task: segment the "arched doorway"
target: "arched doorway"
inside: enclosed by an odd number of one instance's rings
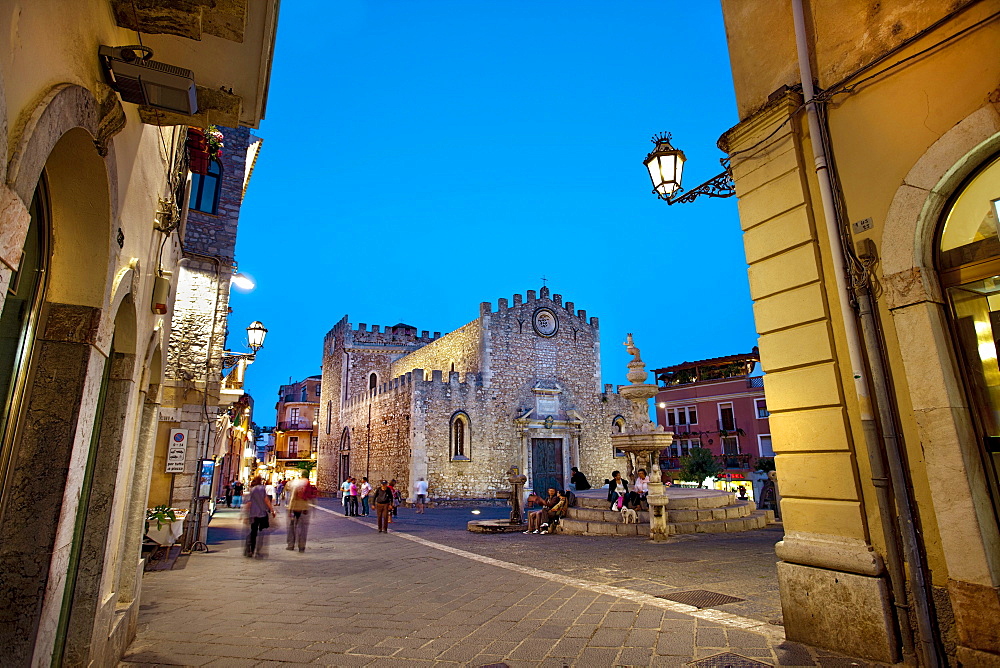
[[[350,464],[351,446],[350,427],[345,427],[342,433],[340,442],[339,471],[339,477],[337,481],[338,485],[350,475]]]
[[[1000,154],[988,160],[957,189],[941,220],[937,250],[937,268],[949,310],[953,337],[958,356],[961,376],[968,394],[978,449],[985,475],[986,491],[992,506],[994,520],[1000,527],[1000,364],[997,359],[1000,346],[1000,241],[998,219],[1000,215]]]
[[[31,202],[29,230],[23,246],[25,260],[19,267],[14,302],[5,302],[6,378],[4,382],[3,459],[0,463],[0,572],[16,603],[0,610],[0,638],[9,662],[24,664],[62,653],[58,628],[68,609],[66,589],[67,566],[82,547],[78,508],[84,478],[82,465],[93,446],[111,326],[107,313],[113,203],[107,163],[94,150],[94,136],[82,127],[65,127],[77,122],[72,105],[80,97],[76,88],[67,88],[38,113],[33,133],[19,144],[16,192],[23,202]]]

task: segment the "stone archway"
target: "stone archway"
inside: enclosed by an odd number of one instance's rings
[[[50,240],[49,280],[42,298],[36,332],[25,366],[26,382],[21,395],[21,408],[12,429],[11,452],[0,530],[0,567],[12,604],[0,613],[0,640],[14,663],[47,662],[55,647],[71,555],[80,549],[77,520],[84,465],[89,452],[112,327],[107,306],[112,229],[117,204],[113,150],[103,159],[93,145],[98,125],[98,106],[90,91],[68,83],[53,88],[23,122],[12,144],[13,155],[7,167],[7,192],[21,202],[30,202],[44,175],[49,205],[45,231]],[[26,230],[14,225],[5,229],[4,243],[21,244]]]
[[[1000,538],[989,508],[983,468],[976,447],[974,430],[949,329],[944,299],[934,264],[937,229],[946,206],[961,184],[986,158],[1000,150],[1000,112],[992,105],[985,105],[944,134],[918,159],[895,194],[886,217],[881,246],[881,258],[886,304],[892,314],[906,377],[905,384],[913,407],[927,467],[930,488],[950,581],[990,587],[1000,583]],[[927,364],[927,359],[938,359],[941,364]]]

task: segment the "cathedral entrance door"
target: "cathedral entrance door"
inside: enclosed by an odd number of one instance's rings
[[[339,475],[338,485],[344,481],[350,474],[350,450],[345,452],[341,452],[340,459],[340,477]]]
[[[532,438],[532,475],[533,490],[540,495],[545,496],[549,487],[553,487],[557,489],[563,489],[563,464],[562,439],[550,438]]]

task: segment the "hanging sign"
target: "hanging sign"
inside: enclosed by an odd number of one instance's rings
[[[186,456],[187,443],[188,439],[188,430],[184,429],[171,429],[169,439],[166,463],[166,473],[183,473]]]

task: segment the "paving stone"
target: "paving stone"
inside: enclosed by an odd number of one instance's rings
[[[309,663],[323,655],[320,651],[310,650],[286,648],[274,648],[261,653],[256,657],[262,660],[272,660],[279,661]]]
[[[620,649],[614,648],[587,647],[577,658],[576,666],[614,666]]]
[[[698,628],[696,635],[696,645],[699,647],[713,647],[720,648],[727,647],[727,641],[725,631],[720,628]]]
[[[259,663],[254,659],[226,657],[220,657],[204,665],[211,668],[252,668]]]
[[[618,660],[618,664],[626,666],[647,666],[650,662],[653,654],[651,649],[634,647],[627,647],[621,650]]]
[[[588,641],[588,645],[592,647],[612,647],[621,648],[626,634],[624,630],[620,629],[599,628]]]
[[[664,568],[654,557],[669,552],[617,538],[605,547],[603,538],[568,537],[576,542],[549,542],[558,556],[554,572],[574,578],[579,587],[503,568],[408,540],[402,535],[376,535],[367,525],[321,512],[311,525],[310,551],[302,555],[275,548],[267,560],[249,562],[241,557],[239,540],[213,540],[215,530],[242,531],[222,510],[208,531],[213,552],[190,557],[184,569],[145,576],[137,636],[122,665],[281,665],[386,666],[506,664],[511,667],[578,665],[582,668],[625,665],[681,666],[694,659],[729,650],[773,663],[772,646],[786,665],[850,666],[832,655],[816,662],[816,652],[795,643],[777,645],[766,636],[591,589],[601,582],[644,593],[698,588],[744,592],[733,584],[736,572],[757,572],[733,538],[700,535],[679,542],[684,550],[713,541],[727,541],[712,557],[713,568],[695,564],[683,578],[675,575],[688,566],[679,562]],[[525,549],[520,537],[444,534],[430,525],[415,526],[435,518],[431,512],[413,520],[415,534],[465,550],[500,547],[494,558],[536,568],[538,551]],[[387,554],[377,569],[356,555],[375,552]],[[334,543],[351,545],[351,550],[326,549]],[[193,629],[178,641],[176,628]],[[275,535],[276,547],[282,543],[280,529]],[[294,568],[295,579],[283,577]],[[756,593],[746,593],[752,605]],[[749,614],[735,605],[736,614]]]

